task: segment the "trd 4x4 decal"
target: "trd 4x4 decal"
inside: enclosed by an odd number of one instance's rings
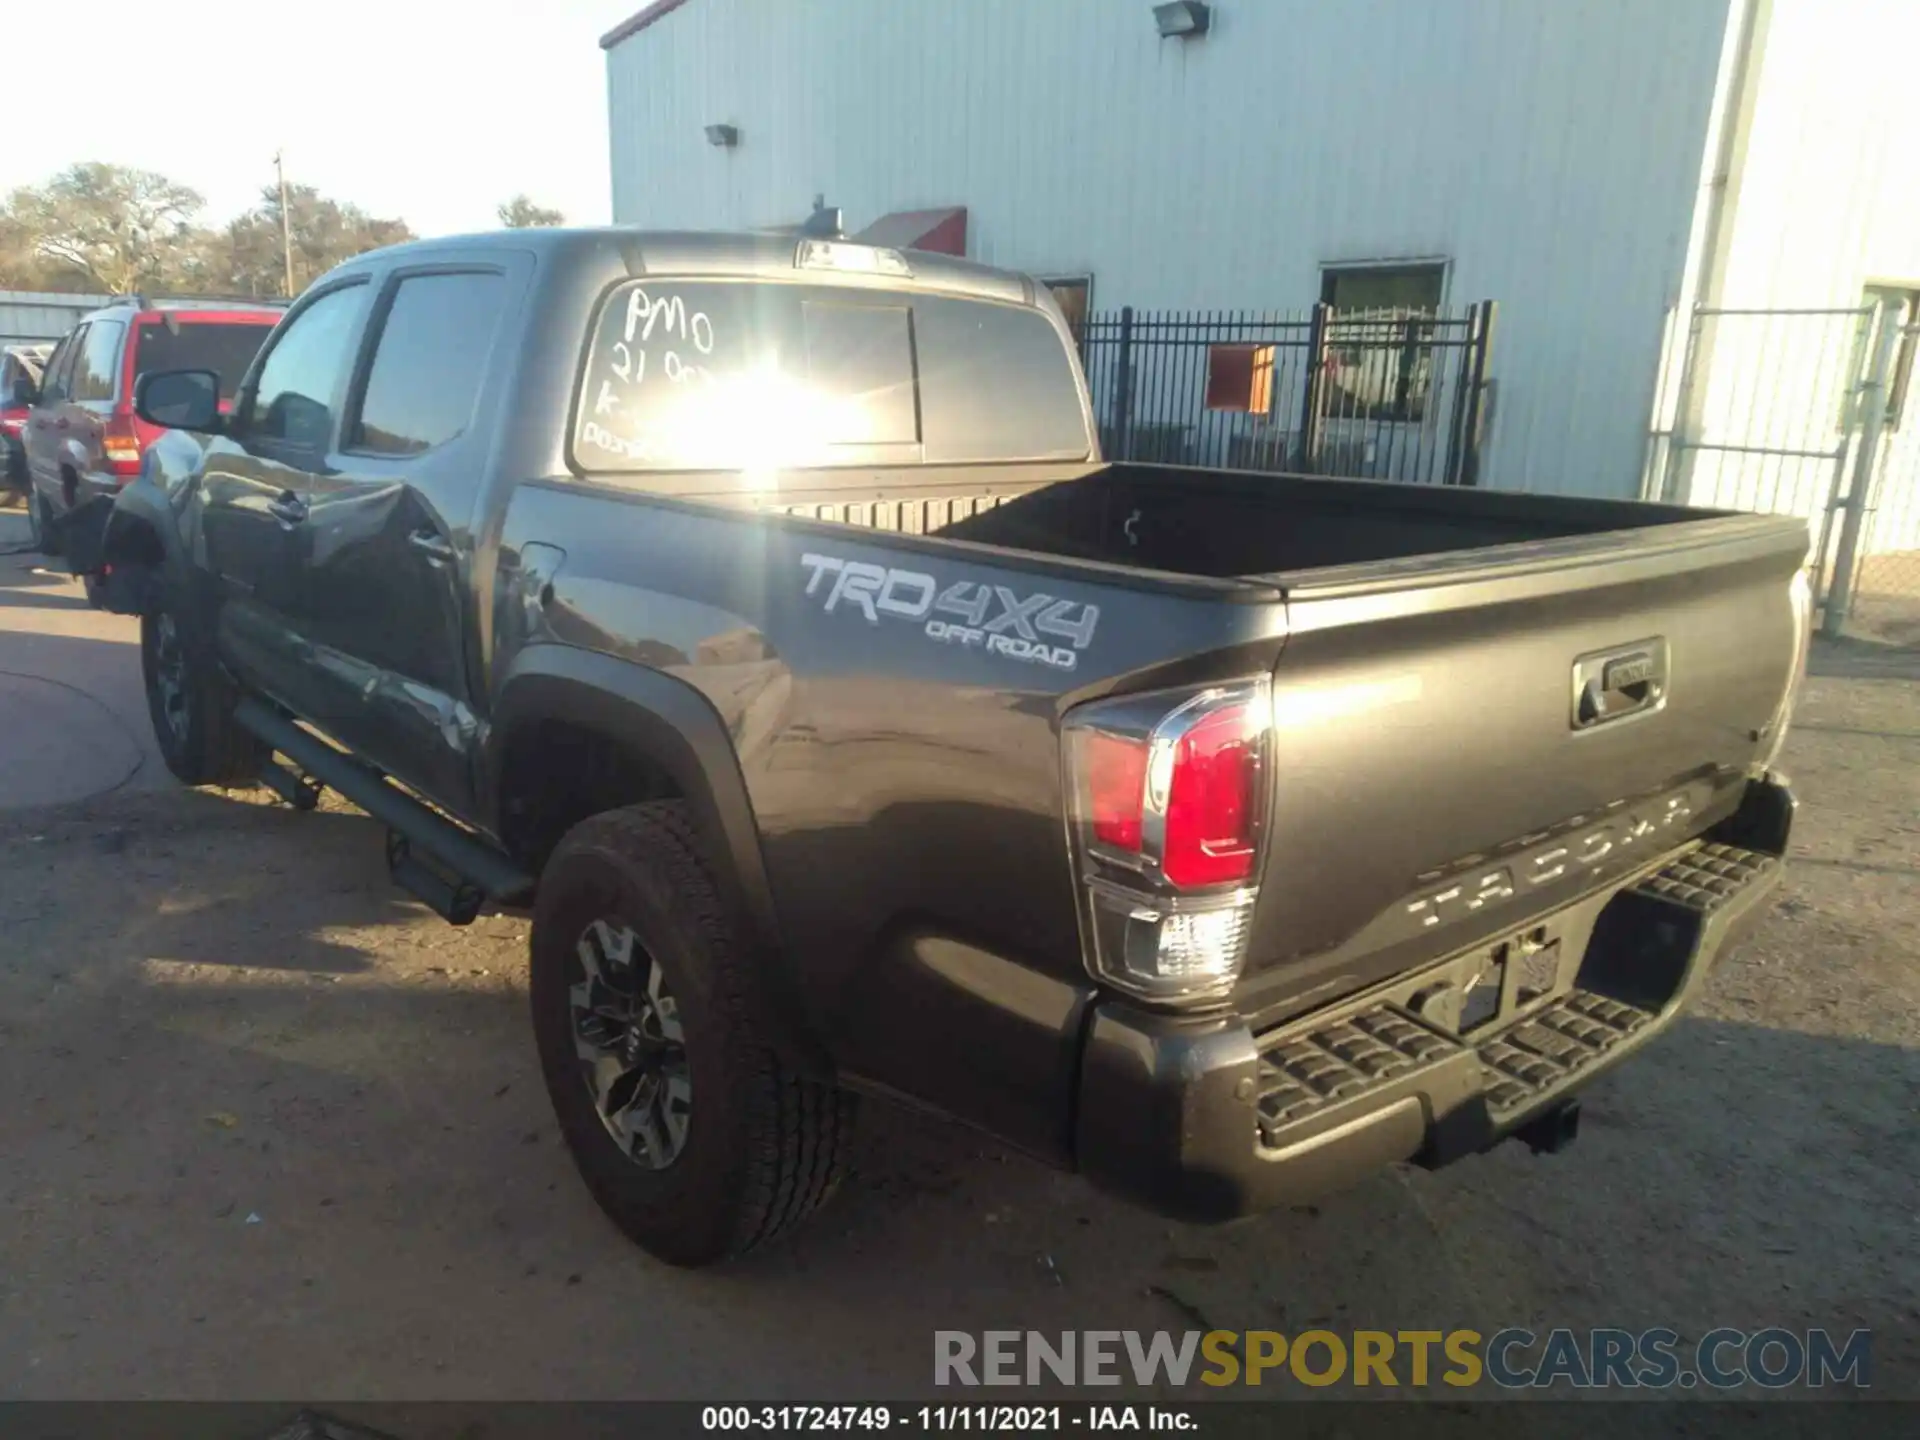
[[[1041,593],[1020,596],[1006,586],[964,579],[942,586],[932,575],[808,552],[800,562],[809,572],[804,594],[817,597],[824,588],[824,611],[850,607],[875,626],[885,617],[921,623],[927,638],[946,643],[978,647],[1014,659],[1067,671],[1075,668],[1079,652],[1091,644],[1099,618],[1099,607]],[[1070,645],[1053,644],[1048,637],[1069,641]]]

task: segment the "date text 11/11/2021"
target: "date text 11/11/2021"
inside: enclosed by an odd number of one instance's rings
[[[1137,1431],[1184,1432],[1198,1429],[1196,1418],[1188,1410],[1152,1405],[924,1405],[915,1407],[878,1405],[784,1405],[760,1406],[706,1406],[701,1411],[701,1430],[715,1432],[832,1431],[900,1431],[904,1433],[1055,1433],[1079,1431]]]

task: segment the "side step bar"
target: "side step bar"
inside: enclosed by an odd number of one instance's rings
[[[498,850],[443,815],[439,814],[341,751],[305,731],[257,699],[246,697],[236,707],[235,718],[241,726],[296,764],[313,780],[333,789],[388,826],[399,839],[393,873],[404,886],[416,870],[437,883],[413,892],[456,924],[462,912],[473,919],[464,899],[445,908],[434,902],[441,892],[477,891],[504,904],[521,904],[531,897],[534,880]],[[284,779],[290,788],[300,785],[298,778],[269,761],[280,774],[263,781],[284,796],[275,780]],[[428,870],[411,853],[417,849],[432,865]]]

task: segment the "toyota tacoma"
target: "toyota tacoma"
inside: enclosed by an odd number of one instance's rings
[[[604,229],[425,241],[354,258],[302,294],[240,380],[193,369],[144,376],[138,413],[167,432],[74,553],[113,607],[138,616],[150,713],[168,766],[186,784],[264,784],[298,807],[330,787],[386,825],[392,878],[456,924],[489,907],[531,910],[531,1027],[559,1126],[596,1201],[641,1246],[678,1264],[714,1262],[773,1236],[822,1202],[843,1170],[855,1095],[888,1095],[957,1119],[1174,1217],[1215,1222],[1303,1199],[1397,1161],[1436,1166],[1514,1138],[1550,1151],[1574,1138],[1579,1092],[1666,1027],[1778,880],[1794,804],[1774,766],[1805,652],[1807,530],[1799,520],[1629,502],[1106,462],[1073,341],[1044,285],[960,260],[812,236],[731,236]]]

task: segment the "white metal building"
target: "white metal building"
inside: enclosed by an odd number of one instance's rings
[[[857,231],[884,215],[963,212],[965,254],[1046,277],[1089,280],[1092,308],[1308,307],[1343,286],[1365,295],[1372,267],[1392,267],[1379,283],[1451,309],[1488,297],[1499,302],[1483,484],[1623,496],[1666,485],[1679,497],[1818,510],[1834,464],[1755,482],[1745,449],[1673,454],[1666,435],[1733,445],[1759,434],[1735,415],[1756,387],[1739,370],[1764,352],[1768,378],[1807,413],[1835,414],[1847,384],[1844,354],[1826,372],[1779,376],[1756,326],[1694,344],[1694,376],[1677,387],[1694,306],[1860,310],[1874,286],[1920,292],[1920,90],[1905,75],[1920,29],[1914,0],[1229,0],[1178,7],[1205,30],[1167,39],[1153,0],[658,0],[606,35],[615,220],[655,227],[746,228],[796,222],[820,195]]]
[[[65,335],[83,315],[108,303],[110,296],[0,290],[0,345],[56,341]]]

